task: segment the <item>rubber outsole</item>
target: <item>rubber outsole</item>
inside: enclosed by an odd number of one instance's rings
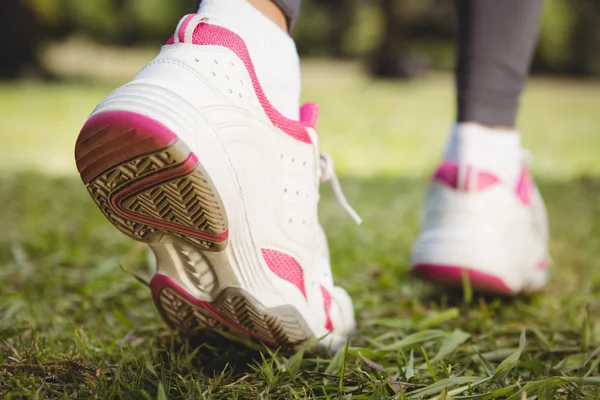
[[[212,182],[191,150],[163,125],[146,117],[131,113],[115,111],[95,115],[85,124],[77,140],[75,155],[78,170],[92,197],[100,209],[117,228],[134,239],[145,242],[156,242],[162,234],[172,234],[196,245],[206,251],[220,251],[226,247],[228,234],[227,221],[223,205]]]
[[[192,296],[166,275],[156,274],[150,284],[154,301],[164,320],[173,328],[190,334],[205,328],[218,331],[227,331],[248,339],[255,339],[272,347],[278,347],[291,350],[311,339],[310,331],[293,307],[289,306],[281,307],[277,310],[267,310],[252,300],[250,296],[238,289],[232,288],[225,289],[215,301],[209,302],[202,301]]]
[[[436,285],[444,287],[459,288],[463,287],[465,278],[469,279],[470,285],[473,291],[480,293],[493,294],[506,296],[510,296],[515,294],[501,278],[475,270],[463,267],[433,264],[416,264],[412,270],[415,275]]]
[[[295,307],[289,306],[268,309],[239,287],[224,287],[219,284],[215,267],[229,268],[210,265],[203,254],[224,252],[228,245],[229,228],[225,208],[216,188],[200,162],[185,143],[164,125],[144,115],[121,111],[109,111],[92,116],[81,130],[75,149],[75,158],[81,177],[94,201],[110,222],[118,229],[135,240],[150,244],[160,243],[165,240],[181,243],[178,258],[186,257],[186,262],[177,261],[186,266],[184,279],[196,289],[204,294],[210,301],[198,299],[169,276],[157,272],[150,283],[153,299],[162,317],[173,328],[185,333],[193,333],[201,329],[229,331],[241,337],[253,338],[272,347],[294,348],[315,337]]]

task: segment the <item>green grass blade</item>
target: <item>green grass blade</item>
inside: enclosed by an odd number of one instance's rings
[[[439,339],[444,338],[449,335],[445,331],[437,330],[427,330],[425,331],[418,332],[408,336],[401,340],[397,341],[378,350],[381,351],[390,351],[399,349],[423,343],[432,341],[436,341]]]
[[[436,355],[431,361],[432,363],[436,363],[442,360],[454,352],[457,348],[468,340],[471,336],[471,335],[460,330],[456,330],[451,334],[443,341],[439,351]]]
[[[425,361],[426,364],[430,375],[434,381],[434,382],[438,381],[438,378],[436,374],[432,364],[431,363],[424,347],[421,347],[422,353],[424,357]]]
[[[157,400],[166,400],[168,399],[165,391],[164,386],[162,382],[159,382],[158,387],[157,396]]]
[[[520,339],[519,348],[515,352],[510,355],[503,361],[498,366],[495,371],[494,377],[498,380],[501,381],[505,379],[513,368],[515,368],[519,361],[521,357],[522,352],[526,344],[526,336],[525,331],[522,331]]]

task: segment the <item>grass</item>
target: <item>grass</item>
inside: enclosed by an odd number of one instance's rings
[[[333,201],[326,186],[320,212],[329,239],[336,278],[353,296],[360,328],[348,349],[332,358],[299,353],[290,357],[267,349],[249,349],[223,339],[216,342],[187,341],[170,332],[152,306],[148,289],[125,270],[147,278],[151,273],[144,246],[123,237],[100,215],[73,171],[72,146],[76,132],[93,106],[119,82],[47,84],[29,82],[3,85],[0,89],[0,122],[4,138],[0,154],[0,398],[244,399],[337,398],[367,399],[470,398],[591,399],[600,398],[600,201],[600,162],[596,154],[600,144],[600,84],[540,79],[534,80],[525,98],[521,123],[527,144],[535,152],[535,171],[551,217],[553,270],[551,283],[541,295],[510,300],[444,292],[413,279],[408,272],[410,246],[418,231],[419,208],[426,189],[426,176],[438,158],[452,113],[451,76],[438,74],[416,83],[371,82],[348,64],[309,63],[305,69],[306,97],[320,101],[324,115],[320,124],[323,148],[335,157],[346,193],[366,223],[358,229]]]

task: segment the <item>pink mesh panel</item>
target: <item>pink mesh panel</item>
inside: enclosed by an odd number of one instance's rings
[[[311,143],[311,140],[306,129],[305,125],[300,122],[288,119],[279,113],[272,105],[267,98],[259,82],[252,62],[246,46],[242,38],[236,34],[222,27],[205,23],[201,23],[196,28],[193,35],[192,43],[197,45],[218,46],[227,48],[235,53],[244,63],[252,81],[254,89],[261,105],[269,119],[275,126],[295,139],[307,143]]]
[[[476,177],[472,177],[474,169],[468,165],[463,183],[463,187],[459,187],[459,166],[456,162],[444,161],[435,172],[433,176],[433,180],[444,184],[451,188],[467,191],[470,190],[483,191],[500,182],[500,180],[494,175],[485,171],[478,171]],[[475,188],[470,187],[471,182],[475,182]]]
[[[326,317],[325,324],[325,328],[329,331],[333,331],[333,324],[332,322],[330,313],[331,309],[332,301],[330,292],[323,286],[321,284],[321,291],[324,302],[324,308]]]
[[[168,40],[165,45],[170,45],[174,44],[174,35],[172,35]]]
[[[302,293],[305,298],[307,297],[305,287],[303,270],[297,261],[293,258],[285,254],[275,250],[269,249],[262,249],[262,255],[267,265],[275,275],[295,285]]]
[[[528,205],[531,203],[533,190],[533,184],[530,176],[526,168],[522,168],[521,173],[519,180],[517,184],[516,191],[517,196],[524,205]]]

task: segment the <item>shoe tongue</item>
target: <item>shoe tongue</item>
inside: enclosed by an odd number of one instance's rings
[[[300,112],[300,122],[306,125],[314,128],[317,122],[319,114],[319,106],[315,103],[311,102],[307,102],[301,107]]]

